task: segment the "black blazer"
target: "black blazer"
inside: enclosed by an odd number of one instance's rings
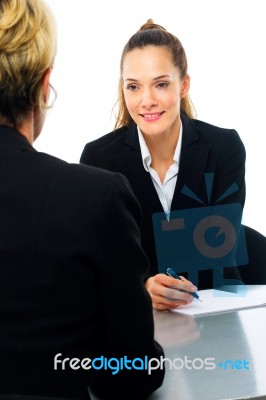
[[[24,137],[12,129],[0,126],[0,330],[0,394],[25,394],[82,399],[89,399],[88,386],[101,398],[134,399],[143,398],[161,385],[164,372],[159,369],[148,375],[147,371],[121,370],[114,375],[112,370],[72,369],[67,361],[64,371],[61,362],[54,370],[54,357],[60,352],[59,361],[68,358],[125,357],[131,358],[158,357],[164,354],[161,348],[153,339],[154,330],[151,301],[143,282],[148,266],[148,260],[141,247],[139,227],[141,216],[140,208],[125,178],[120,174],[115,174],[95,168],[71,164],[35,150]]]
[[[191,120],[182,114],[183,134],[178,177],[171,206],[172,211],[199,207],[199,202],[181,193],[181,189],[186,185],[208,205],[208,199],[204,177],[204,173],[214,173],[213,188],[209,204],[213,205],[218,198],[235,182],[238,186],[239,190],[222,200],[218,204],[233,203],[240,203],[244,207],[245,197],[245,148],[238,134],[235,130],[220,128],[198,120]],[[108,134],[86,145],[82,153],[80,163],[87,164],[122,173],[127,177],[131,184],[134,192],[140,203],[143,213],[142,236],[142,244],[149,258],[151,265],[149,276],[158,273],[157,259],[153,229],[152,218],[153,213],[164,212],[149,173],[144,169],[141,154],[136,125],[132,124],[131,126],[122,128]],[[198,288],[212,288],[213,284],[211,271],[199,271]],[[231,274],[232,270],[228,267],[227,273]]]

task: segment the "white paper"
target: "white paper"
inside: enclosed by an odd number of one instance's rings
[[[244,285],[242,286],[236,286],[231,288],[230,290],[234,290],[235,292],[222,291],[213,289],[203,290],[197,292],[202,301],[194,299],[192,303],[188,305],[177,307],[171,311],[193,316],[197,316],[243,309],[266,305],[266,285]]]

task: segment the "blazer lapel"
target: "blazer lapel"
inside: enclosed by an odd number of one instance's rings
[[[143,213],[149,214],[154,212],[163,211],[163,209],[149,173],[144,168],[142,160],[140,147],[136,125],[131,125],[128,130],[125,136],[124,151],[113,156],[113,160],[116,165],[118,170],[126,176],[130,182],[134,192],[141,205]]]
[[[204,173],[209,172],[206,169],[207,162],[210,149],[209,145],[201,144],[200,137],[196,127],[193,122],[193,121],[182,115],[183,133],[183,137],[181,150],[179,170],[178,177],[171,206],[171,210],[184,209],[192,207],[190,206],[198,207],[203,205],[203,204],[181,192],[185,184],[197,197],[199,197],[205,205],[207,200],[205,187]]]
[[[206,168],[210,147],[201,143],[200,137],[196,127],[193,121],[182,115],[183,133],[179,170],[177,181],[171,206],[172,211],[176,210],[202,206],[203,204],[188,196],[182,193],[182,189],[185,185],[201,199],[204,204],[207,204],[207,198],[204,179],[204,173],[208,172]],[[141,154],[136,125],[132,123],[125,135],[124,146],[124,151],[113,156],[113,161],[117,167],[117,170],[126,176],[130,182],[134,192],[141,205],[143,212],[150,215],[156,212],[163,212],[163,209],[149,173],[144,169]]]

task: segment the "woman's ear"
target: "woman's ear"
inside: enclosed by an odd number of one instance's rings
[[[52,69],[53,68],[48,68],[45,72],[43,78],[42,84],[43,92],[43,98],[44,104],[47,104],[49,99],[50,89],[49,82],[50,84],[50,77]]]
[[[182,83],[181,98],[182,98],[186,97],[189,91],[190,87],[190,77],[189,75],[185,75],[187,76],[183,79]]]

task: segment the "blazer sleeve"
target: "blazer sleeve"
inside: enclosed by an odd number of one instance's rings
[[[220,156],[217,163],[217,170],[215,176],[215,182],[214,189],[215,187],[214,199],[222,199],[216,203],[217,205],[237,203],[241,204],[243,210],[245,202],[246,193],[245,180],[245,169],[246,153],[244,145],[236,130],[231,130],[229,134],[226,137],[224,144],[220,151]],[[225,279],[224,283],[229,282],[226,284],[241,282],[241,277],[237,267],[228,267],[224,269],[223,274]]]
[[[139,226],[141,222],[141,213],[140,208],[127,180],[122,174],[113,174],[108,186],[99,224],[101,237],[98,247],[98,260],[100,266],[101,282],[97,300],[101,306],[99,323],[101,335],[100,339],[101,343],[98,356],[120,360],[132,360],[137,359],[138,370],[130,367],[130,363],[119,367],[119,372],[115,373],[109,369],[104,369],[93,371],[90,385],[92,392],[102,399],[109,399],[112,392],[115,399],[144,399],[155,390],[161,386],[164,376],[164,370],[159,368],[149,374],[142,361],[163,356],[163,349],[154,339],[154,326],[151,300],[143,282],[149,266],[147,258],[141,247],[141,242]]]
[[[215,178],[215,182],[214,186],[215,190],[214,195],[214,199],[222,199],[216,203],[219,204],[240,203],[244,209],[246,192],[245,183],[245,171],[246,153],[244,145],[236,130],[231,130],[229,134],[226,135],[226,139],[219,151],[220,156],[218,157]],[[227,192],[232,184],[235,185],[236,191],[232,192],[231,194]],[[224,196],[227,193],[228,195]]]
[[[84,148],[81,154],[80,161],[81,165],[82,164],[90,165],[91,163],[91,156],[90,147],[90,143],[87,143]]]

